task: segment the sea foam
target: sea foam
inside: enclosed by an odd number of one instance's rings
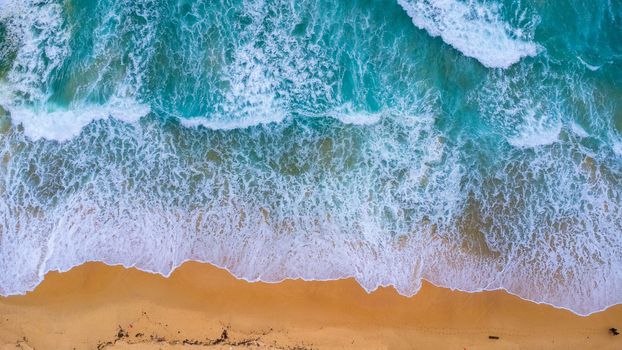
[[[152,115],[140,123],[124,123],[105,118],[89,125],[77,136],[62,143],[40,139],[32,142],[17,130],[11,130],[2,138],[2,156],[9,160],[1,170],[5,179],[0,210],[4,235],[0,237],[0,262],[7,268],[0,276],[0,294],[18,294],[34,288],[48,271],[63,271],[89,260],[135,267],[167,275],[185,260],[206,261],[226,268],[242,279],[273,282],[287,278],[330,279],[353,277],[368,291],[391,284],[403,295],[416,294],[424,278],[438,285],[469,291],[505,289],[526,299],[553,304],[585,315],[622,300],[619,275],[615,267],[620,263],[621,236],[602,234],[620,231],[618,219],[622,209],[616,199],[618,191],[610,171],[597,165],[605,159],[599,154],[590,154],[590,164],[575,144],[558,143],[553,147],[537,147],[527,154],[516,148],[485,169],[467,168],[459,157],[467,156],[433,129],[434,117],[387,114],[377,123],[363,128],[322,120],[332,127],[327,131],[306,126],[309,120],[295,120],[232,132],[179,126],[164,130]],[[552,247],[544,242],[560,241]]]
[[[526,124],[516,135],[508,137],[509,143],[516,147],[534,147],[548,145],[558,141],[562,128],[561,124],[550,125],[537,123]]]
[[[61,6],[53,1],[41,3],[24,2],[20,5],[4,0],[0,5],[6,22],[20,44],[13,66],[4,85],[0,103],[11,111],[13,119],[26,127],[26,134],[36,138],[42,137],[64,140],[74,136],[91,121],[113,116],[128,121],[146,113],[154,105],[140,101],[139,93],[144,83],[148,60],[155,54],[152,46],[158,43],[153,22],[162,15],[156,5],[142,6],[136,5],[136,15],[147,20],[147,24],[139,26],[140,37],[127,31],[120,24],[135,17],[128,16],[135,5],[117,4],[105,12],[105,16],[95,29],[97,39],[91,55],[104,62],[96,80],[81,90],[97,96],[98,90],[112,84],[114,92],[109,102],[93,103],[87,94],[67,107],[44,106],[52,93],[46,82],[51,81],[70,53],[68,44],[70,29],[64,19]],[[244,8],[252,20],[240,37],[240,41],[232,50],[233,63],[223,68],[221,84],[226,83],[231,87],[214,106],[215,111],[194,116],[174,111],[168,114],[179,117],[184,125],[230,130],[266,123],[281,122],[299,101],[303,96],[306,101],[299,108],[302,115],[333,115],[344,123],[374,124],[379,118],[372,113],[339,112],[347,104],[350,111],[361,110],[348,102],[340,101],[328,94],[341,86],[334,78],[338,75],[325,63],[331,60],[320,46],[306,44],[290,34],[297,24],[279,10],[272,26],[275,30],[264,38],[263,33],[266,16],[274,9],[263,3],[255,3]],[[537,52],[537,45],[525,38],[525,34],[502,20],[495,5],[447,0],[429,2],[399,0],[399,4],[404,8],[416,26],[426,30],[431,36],[438,36],[467,56],[475,58],[488,67],[506,68],[526,56],[534,56]],[[127,63],[116,62],[119,50],[128,44],[117,42],[123,36],[131,37],[134,50]],[[115,64],[124,64],[124,75],[117,82],[105,82],[103,77],[112,73],[108,72]],[[196,65],[201,64],[202,54],[193,50],[187,61],[193,66],[184,75],[194,77]],[[332,109],[308,112],[327,101],[335,104]],[[187,97],[174,95],[171,102],[157,101],[168,110],[169,104]],[[192,28],[181,26],[182,33],[193,39]],[[197,98],[214,98],[202,96],[205,92],[197,91]]]
[[[465,56],[475,58],[483,65],[492,68],[507,68],[522,58],[537,55],[538,47],[534,42],[523,38],[524,33],[518,28],[513,28],[501,19],[495,8],[495,3],[483,5],[476,1],[442,0],[427,1],[423,0],[397,0],[412,19],[413,23],[419,28],[426,30],[432,37],[441,37],[443,41],[458,50]]]
[[[36,108],[30,107],[4,105],[10,114],[13,122],[23,126],[27,136],[34,140],[42,138],[52,140],[65,141],[77,136],[85,126],[92,122],[112,117],[127,122],[135,122],[149,113],[150,108],[143,104],[130,100],[113,99],[104,105],[99,105],[73,106],[69,108],[51,108],[47,105],[45,110],[37,110]]]

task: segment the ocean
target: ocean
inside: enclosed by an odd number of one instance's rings
[[[467,291],[504,289],[527,300],[555,305],[585,316],[622,301],[622,1],[462,0],[298,0],[0,0],[0,295],[22,294],[36,287],[48,271],[64,271],[90,260],[118,264],[167,275],[186,260],[210,262],[246,280],[274,282],[289,278],[320,280],[354,277],[367,291],[392,284],[404,296],[418,292],[423,279],[440,286]]]

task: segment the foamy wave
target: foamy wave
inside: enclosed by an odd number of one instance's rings
[[[359,113],[350,113],[352,114],[347,114],[335,116],[335,118],[345,124],[364,125],[372,125],[378,123],[381,117],[377,114]]]
[[[388,111],[372,113],[363,111],[355,111],[351,104],[347,104],[340,107],[332,111],[326,113],[326,116],[334,118],[345,124],[362,125],[372,125],[377,123],[382,119],[383,114],[388,113]]]
[[[574,121],[570,123],[570,128],[573,133],[581,138],[585,138],[589,136],[589,134],[581,125]]]
[[[19,41],[19,46],[13,66],[8,76],[8,83],[14,91],[19,91],[20,99],[30,101],[45,101],[51,93],[46,86],[53,71],[59,67],[69,52],[69,35],[62,17],[62,6],[52,1],[44,1],[40,2],[30,1],[17,2],[3,1],[0,4],[0,17],[8,26],[14,41]]]
[[[535,43],[523,38],[525,34],[518,28],[513,28],[501,19],[494,3],[485,5],[479,4],[475,1],[445,0],[428,1],[424,0],[398,0],[399,4],[404,8],[416,26],[427,31],[430,35],[435,37],[440,36],[444,42],[452,46],[466,56],[474,58],[487,67],[496,68],[507,68],[524,57],[536,56],[538,52],[538,47]]]
[[[215,130],[225,130],[242,129],[259,125],[263,125],[283,122],[287,117],[286,113],[278,111],[264,111],[251,117],[227,120],[212,117],[208,118],[205,117],[179,118],[181,124],[187,127],[194,127],[201,126]],[[336,119],[345,124],[360,125],[370,125],[377,124],[381,119],[383,113],[351,112],[348,107],[344,107],[322,114],[317,114],[307,113],[303,117],[320,118],[324,118],[328,117]]]
[[[34,140],[43,138],[51,140],[66,141],[79,135],[82,129],[91,122],[112,117],[127,122],[135,122],[141,117],[146,115],[151,111],[149,107],[131,100],[118,100],[114,99],[105,105],[98,105],[78,106],[67,109],[60,108],[55,110],[39,110],[33,107],[15,106],[4,106],[9,112],[14,123],[23,126],[25,135]]]
[[[224,120],[213,119],[201,117],[185,118],[179,118],[181,124],[187,127],[195,127],[200,126],[216,130],[226,130],[241,129],[259,125],[278,123],[282,122],[285,118],[284,114],[276,112],[267,117],[262,116],[260,117],[240,119]]]
[[[622,157],[622,137],[618,136],[620,135],[616,135],[612,137],[611,137],[613,141],[612,142],[612,146],[611,146],[614,153],[619,156]]]
[[[552,144],[553,143],[559,140],[559,136],[562,128],[560,124],[552,125],[528,124],[523,127],[516,136],[508,137],[508,142],[515,147],[534,147]]]
[[[393,284],[402,295],[416,294],[424,278],[442,286],[469,291],[505,289],[524,298],[567,308],[585,315],[622,300],[619,266],[621,258],[619,186],[599,154],[584,155],[579,147],[563,144],[553,150],[541,146],[528,153],[512,148],[510,155],[483,169],[465,168],[472,160],[435,131],[433,117],[387,116],[365,129],[338,125],[323,131],[306,127],[291,127],[295,121],[234,133],[179,127],[163,128],[155,115],[133,125],[102,120],[67,142],[29,141],[18,130],[3,134],[1,156],[8,160],[0,169],[5,180],[0,202],[0,220],[4,234],[0,236],[0,263],[6,268],[0,276],[0,294],[18,294],[35,287],[49,270],[65,270],[89,260],[132,266],[166,275],[185,260],[207,261],[227,268],[240,278],[273,282],[286,278],[329,279],[353,277],[367,290]]]
[[[49,101],[54,92],[52,86],[58,72],[71,53],[69,45],[70,31],[65,22],[64,5],[52,0],[44,1],[0,2],[0,19],[9,29],[12,41],[17,42],[16,55],[5,81],[0,81],[0,105],[10,112],[12,122],[23,125],[27,136],[35,140],[41,138],[65,141],[78,135],[83,128],[91,122],[112,117],[131,123],[150,112],[149,106],[136,102],[134,97],[141,85],[146,63],[152,50],[146,48],[154,34],[150,26],[140,32],[140,44],[130,59],[125,76],[115,84],[114,92],[105,102],[98,104],[89,101],[89,93],[98,94],[97,86],[118,53],[112,54],[115,48],[105,47],[108,43],[107,35],[100,33],[92,57],[105,57],[105,63],[98,67],[97,77],[79,88],[87,92],[82,95],[76,94],[68,107],[61,107]],[[115,9],[110,9],[107,15],[112,23],[121,22]],[[77,76],[76,81],[85,73],[79,70],[71,73]],[[98,27],[103,33],[107,30]],[[117,4],[124,10],[123,4]]]
[[[360,128],[337,127],[329,130],[330,135],[312,128],[292,128],[285,124],[233,133],[215,133],[206,129],[177,128],[169,134],[153,116],[134,126],[103,120],[64,144],[41,139],[30,143],[18,132],[8,133],[2,140],[2,155],[10,158],[10,169],[0,168],[8,183],[0,202],[0,224],[10,233],[0,236],[0,261],[8,272],[0,275],[0,293],[5,294],[19,293],[34,287],[48,270],[63,270],[88,260],[99,260],[168,274],[176,266],[188,259],[215,262],[248,279],[272,281],[299,276],[322,279],[355,276],[369,290],[381,283],[399,285],[402,292],[415,293],[421,280],[411,278],[412,269],[401,269],[385,274],[394,261],[390,250],[382,251],[394,238],[389,232],[410,232],[397,218],[406,215],[399,206],[406,201],[422,209],[415,215],[434,219],[438,213],[450,211],[457,201],[458,169],[434,169],[445,155],[444,147],[431,128],[433,118],[403,116],[398,120],[383,119],[381,123],[366,129],[371,139],[359,140]],[[432,245],[422,236],[403,241],[402,247],[406,265],[420,261],[411,252],[423,252]],[[382,187],[386,171],[405,174],[391,189],[397,193],[418,194],[417,198],[387,196],[385,192],[370,193],[368,189]],[[365,160],[347,165],[332,150]],[[366,255],[378,251],[382,268]],[[305,264],[313,256],[319,257],[319,264]],[[421,153],[409,152],[413,145],[420,145]],[[247,163],[259,155],[265,162]],[[17,142],[26,145],[16,152],[13,147]],[[195,146],[179,148],[179,141]],[[421,164],[416,169],[408,170],[411,163]],[[18,170],[32,165],[31,172]]]
[[[583,65],[591,71],[596,71],[603,67],[601,66],[592,65],[588,63],[579,56],[577,56],[577,58],[580,62]]]

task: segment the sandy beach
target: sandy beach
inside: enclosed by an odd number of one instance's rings
[[[64,273],[49,273],[37,289],[24,296],[14,296],[0,299],[0,349],[168,349],[191,348],[227,349],[244,348],[291,349],[622,349],[622,336],[613,336],[608,329],[612,327],[622,328],[622,306],[618,305],[587,317],[578,316],[568,311],[525,301],[501,291],[476,293],[456,292],[426,284],[418,294],[410,298],[399,295],[391,288],[382,288],[368,295],[354,280],[311,282],[291,280],[276,284],[250,283],[235,278],[226,271],[207,264],[189,262],[180,267],[168,278],[132,269],[90,262]]]

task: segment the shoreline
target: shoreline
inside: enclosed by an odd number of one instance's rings
[[[100,260],[92,260],[79,264],[73,266],[65,270],[51,270],[46,272],[43,277],[32,289],[19,293],[7,295],[0,294],[0,300],[4,298],[27,295],[37,289],[40,284],[45,280],[45,277],[51,273],[58,274],[63,274],[81,266],[89,264],[101,264],[110,267],[120,267],[126,269],[135,269],[141,272],[160,276],[168,279],[177,269],[186,264],[193,263],[209,265],[217,269],[223,270],[230,274],[235,279],[249,283],[279,284],[288,281],[317,282],[328,282],[353,279],[367,294],[373,293],[377,290],[383,288],[396,288],[391,284],[385,285],[381,285],[372,290],[366,288],[353,276],[346,276],[334,278],[320,279],[313,278],[309,279],[302,277],[289,277],[274,281],[269,281],[258,279],[254,280],[238,276],[228,268],[211,262],[198,260],[186,259],[179,264],[171,268],[170,273],[163,273],[158,271],[146,269],[135,266],[128,266],[122,263],[110,263]],[[454,292],[473,294],[488,292],[502,292],[530,303],[552,307],[556,309],[568,311],[575,315],[582,317],[586,317],[606,311],[613,307],[622,306],[622,301],[607,306],[600,309],[583,314],[568,307],[560,306],[544,301],[538,301],[523,297],[506,289],[505,287],[493,289],[465,290],[458,288],[448,287],[434,283],[426,278],[422,278],[422,286],[428,284],[436,288],[445,289]],[[411,298],[419,292],[409,295],[401,293],[396,290],[397,295],[407,298]]]
[[[226,270],[207,263],[185,262],[168,276],[91,261],[65,272],[49,272],[35,290],[24,295],[0,297],[0,349],[17,348],[136,349],[182,348],[191,347],[223,349],[251,346],[269,349],[379,349],[410,349],[414,347],[441,349],[558,349],[575,348],[613,349],[622,347],[622,337],[613,337],[608,328],[622,328],[622,304],[587,316],[580,316],[568,310],[525,300],[503,291],[463,292],[437,287],[426,281],[420,291],[412,297],[401,296],[391,287],[383,287],[368,293],[353,278],[323,281],[286,280],[278,283],[250,282],[235,277]]]

